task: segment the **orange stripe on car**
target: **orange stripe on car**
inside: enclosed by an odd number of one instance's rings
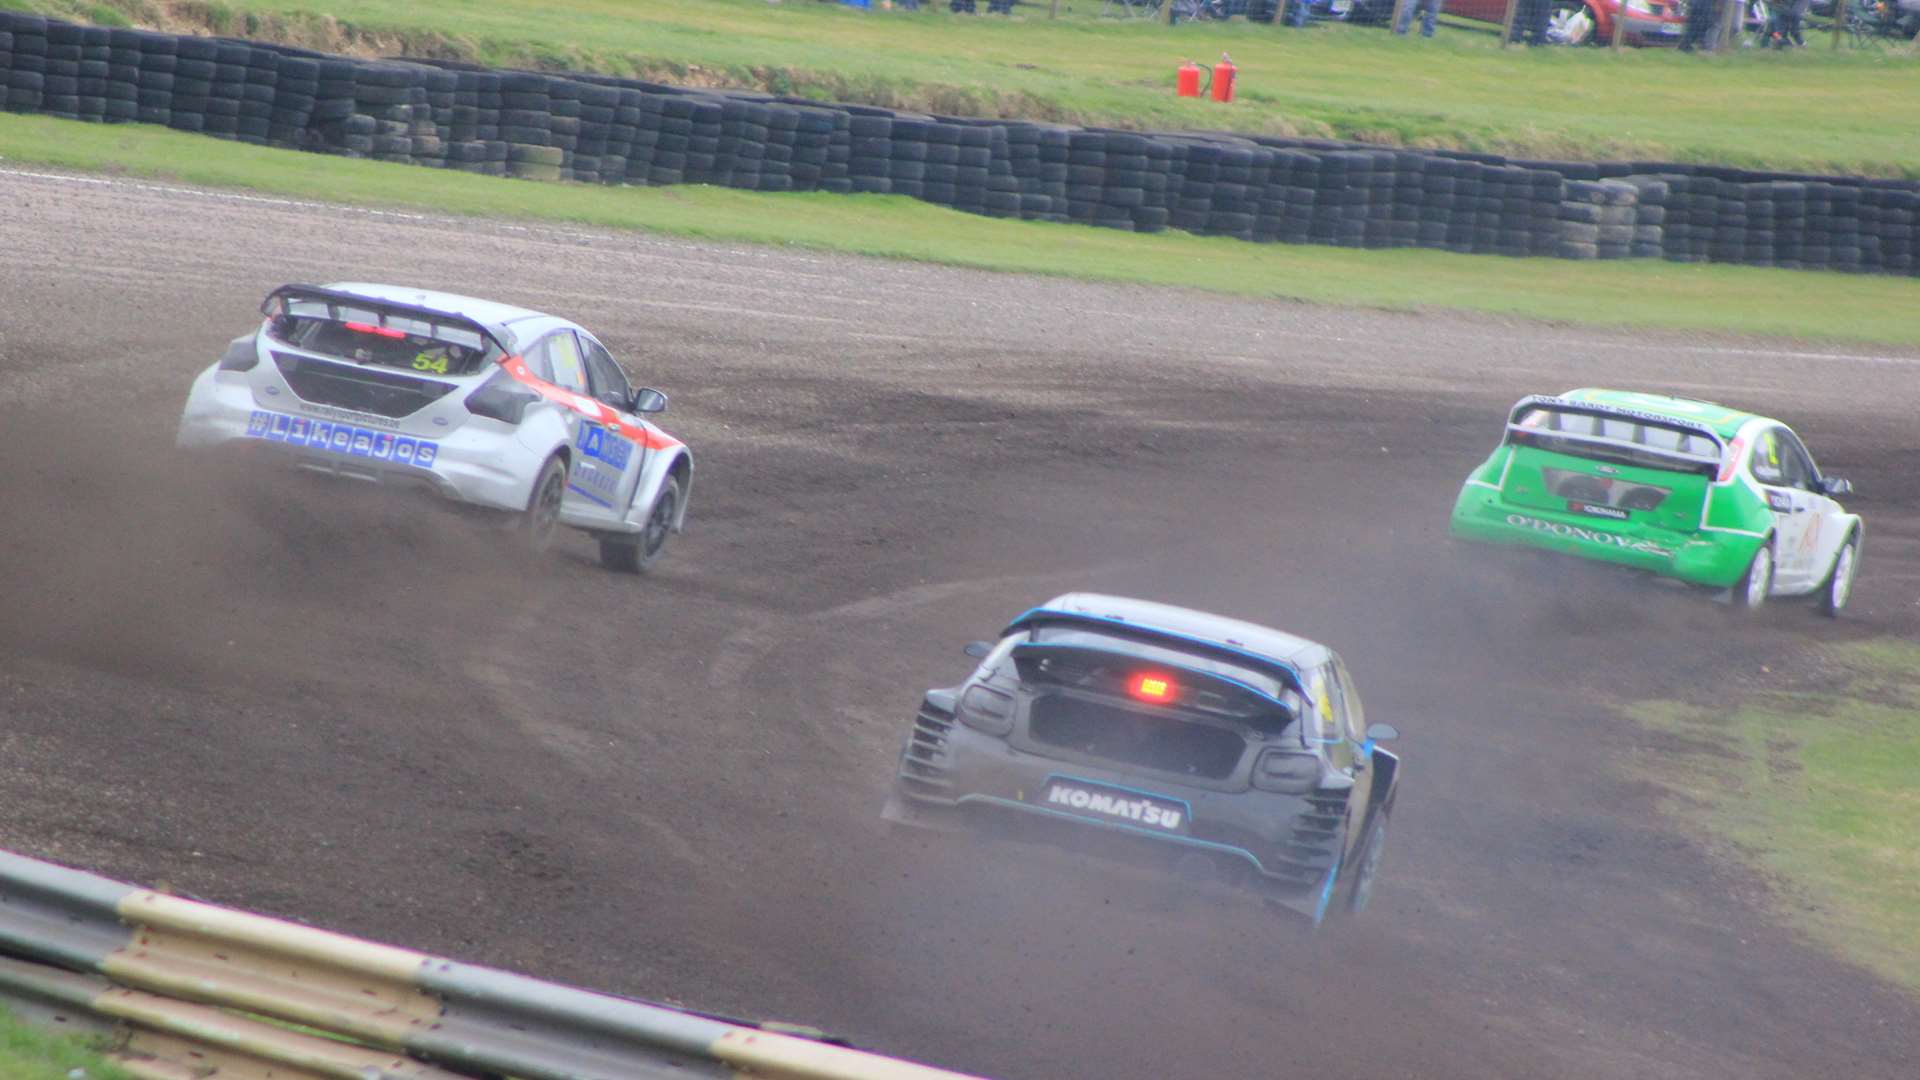
[[[678,440],[642,425],[636,425],[598,400],[549,383],[535,375],[522,357],[515,355],[503,358],[500,362],[512,378],[547,399],[602,425],[650,450],[661,450],[685,445]]]

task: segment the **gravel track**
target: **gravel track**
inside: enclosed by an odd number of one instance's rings
[[[6,461],[0,585],[0,844],[88,868],[362,935],[612,990],[822,1026],[884,1051],[993,1075],[1697,1078],[1909,1077],[1920,1052],[1920,1005],[1772,923],[1763,882],[1716,861],[1664,816],[1625,763],[1659,743],[1610,714],[1607,701],[1806,681],[1808,642],[1920,631],[1916,354],[1335,309],[641,237],[359,211],[105,179],[0,169],[0,446]],[[1270,622],[1334,644],[1350,660],[1373,718],[1397,724],[1409,773],[1375,906],[1364,920],[1312,939],[1246,899],[1016,844],[888,837],[876,816],[916,694],[967,669],[958,648],[1033,600],[1081,587],[1158,597]],[[170,439],[186,387],[276,283],[348,279],[408,281],[552,309],[594,326],[642,381],[674,396],[666,424],[699,455],[689,531],[648,579],[604,574],[583,536],[528,562],[485,529],[404,501],[177,456]],[[1446,508],[1515,397],[1595,382],[1706,395],[1790,418],[1831,471],[1854,478],[1871,529],[1853,617],[1836,625],[1785,605],[1749,623],[1695,594],[1579,575],[1549,584],[1462,566],[1444,540]]]

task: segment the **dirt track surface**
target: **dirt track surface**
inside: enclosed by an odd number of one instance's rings
[[[1764,888],[1676,830],[1626,764],[1659,744],[1611,715],[1607,701],[1808,678],[1809,643],[1920,629],[1918,356],[1337,310],[599,234],[485,225],[11,173],[0,180],[0,450],[6,462],[0,533],[0,845],[370,937],[620,992],[815,1024],[887,1052],[1006,1077],[1910,1078],[1920,1055],[1920,1005],[1770,923]],[[1149,596],[1269,622],[1333,644],[1351,662],[1372,718],[1398,724],[1408,773],[1374,910],[1316,940],[1244,899],[1019,844],[889,838],[876,815],[919,690],[962,676],[961,646],[1032,602],[1078,587]],[[690,529],[645,580],[601,572],[584,537],[529,562],[477,527],[400,500],[182,458],[170,444],[185,389],[277,283],[388,279],[484,294],[574,316],[600,331],[641,380],[674,396],[666,424],[698,453]],[[1597,382],[1711,396],[1792,420],[1828,470],[1854,479],[1871,531],[1852,618],[1835,626],[1795,606],[1746,623],[1698,595],[1601,578],[1536,583],[1461,569],[1444,541],[1446,509],[1516,396]]]

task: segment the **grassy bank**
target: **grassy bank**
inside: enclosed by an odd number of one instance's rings
[[[1680,55],[1671,50],[1501,49],[1492,35],[1458,23],[1432,41],[1395,37],[1375,27],[1322,26],[1303,31],[1239,21],[1165,26],[1100,17],[1098,0],[1075,0],[1056,22],[1039,5],[1014,18],[953,16],[932,1],[921,11],[864,11],[809,0],[588,0],[436,0],[0,0],[59,15],[274,39],[333,50],[449,56],[520,66],[594,69],[682,83],[747,87],[959,114],[1013,116],[1142,128],[1223,128],[1560,157],[1657,158],[1920,178],[1920,150],[1908,112],[1888,105],[1909,98],[1920,75],[1920,55],[1814,48],[1788,54],[1751,49],[1710,57]],[[1207,60],[1229,50],[1242,70],[1240,103],[1227,107],[1172,96],[1172,70],[1185,56]]]
[[[0,1009],[0,1076],[10,1080],[73,1080],[76,1076],[89,1080],[131,1080],[123,1069],[107,1062],[85,1041],[22,1023]]]
[[[1599,262],[1471,256],[1424,250],[1371,251],[1304,245],[1259,244],[1176,233],[1140,235],[1085,226],[988,219],[893,196],[752,193],[711,187],[626,188],[519,181],[257,147],[145,126],[92,124],[0,113],[0,158],[10,168],[37,164],[308,198],[454,214],[510,217],[893,257],[953,265],[1396,309],[1452,309],[1599,325],[1722,331],[1891,344],[1920,344],[1920,325],[1909,315],[1920,300],[1920,279],[1873,276],[1850,277],[1762,268],[1673,264],[1647,260]]]
[[[1920,645],[1882,640],[1829,650],[1819,690],[1759,696],[1731,713],[1666,702],[1645,703],[1631,710],[1640,721],[1698,751],[1662,754],[1643,763],[1649,775],[1672,793],[1668,808],[1707,829],[1730,855],[1759,869],[1775,882],[1781,916],[1868,968],[1920,992],[1920,799],[1913,782],[1920,773]]]

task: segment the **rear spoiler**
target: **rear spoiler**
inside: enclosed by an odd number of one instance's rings
[[[1115,618],[1047,608],[1033,608],[1013,620],[1001,633],[1004,637],[1045,624],[1077,624],[1119,636],[1130,637],[1149,643],[1158,643],[1201,655],[1210,656],[1271,674],[1298,692],[1305,693],[1301,676],[1292,665],[1278,659],[1225,644]]]
[[[330,320],[341,321],[339,309],[345,307],[373,313],[383,326],[391,318],[397,317],[428,325],[430,330],[449,328],[471,332],[506,356],[513,352],[493,329],[471,318],[430,308],[309,285],[287,284],[272,291],[264,300],[260,309],[263,315],[271,317],[284,311],[286,305],[299,301],[324,304],[328,307]]]
[[[1015,645],[1010,655],[1017,665],[1023,661],[1057,657],[1123,658],[1157,670],[1178,672],[1177,680],[1197,685],[1212,684],[1246,694],[1272,705],[1291,721],[1295,712],[1288,703],[1254,686],[1232,677],[1177,663],[1150,661],[1121,652],[1078,645],[1037,642],[1023,642]],[[1292,680],[1284,680],[1292,686]]]
[[[1524,427],[1519,422],[1530,409],[1541,408],[1605,419],[1615,419],[1659,427],[1708,440],[1717,450],[1716,458],[1724,455],[1726,443],[1714,429],[1697,422],[1625,407],[1542,395],[1522,398],[1510,411],[1506,429],[1509,441],[1515,435],[1549,434],[1555,438],[1606,446],[1617,446],[1641,453],[1671,458],[1697,469],[1709,463],[1698,456],[1622,439]]]

